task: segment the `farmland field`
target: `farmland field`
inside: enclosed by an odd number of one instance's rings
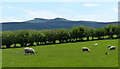
[[[35,46],[31,46],[36,50],[37,54],[38,55],[32,55],[30,54],[24,55],[24,50],[23,52],[24,47],[20,48],[15,48],[3,49],[2,52],[2,58],[3,56],[2,65],[4,67],[116,67],[118,66],[118,39],[113,39],[111,40],[99,40],[91,41],[81,42],[71,43],[57,44],[49,45]],[[109,50],[107,46],[108,44],[116,46],[117,48],[116,50]],[[83,47],[87,47],[90,48],[91,52],[82,52],[81,48]],[[98,43],[98,46],[94,46],[95,43]],[[104,54],[107,52],[109,52],[109,54],[107,55]]]
[[[0,49],[0,69],[2,66],[2,49]]]

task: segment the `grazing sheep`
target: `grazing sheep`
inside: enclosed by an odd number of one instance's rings
[[[35,50],[32,48],[27,47],[25,48],[24,49],[25,55],[28,54],[36,54]]]
[[[98,46],[98,43],[97,43],[95,44],[94,45],[94,46]]]
[[[85,51],[90,52],[90,49],[86,47],[82,47],[82,51]]]
[[[111,46],[110,45],[109,50],[115,50],[117,48],[115,46]]]
[[[112,46],[110,45],[108,45],[108,48]]]

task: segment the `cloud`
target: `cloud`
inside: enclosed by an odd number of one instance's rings
[[[84,7],[93,7],[98,6],[98,4],[84,4]]]
[[[88,20],[92,21],[93,19],[93,21],[97,19],[96,18],[100,17],[100,15],[90,14],[82,14],[75,17],[78,18],[81,20]]]
[[[6,17],[1,20],[0,21],[1,22],[19,22],[33,19],[34,18],[42,18],[51,19],[59,17],[64,18],[64,15],[61,14],[57,12],[52,11],[40,10],[38,11],[26,9],[17,7],[14,7],[15,10],[20,11],[23,15],[20,16],[16,18],[16,16]],[[8,6],[8,8],[13,8],[13,6]],[[24,17],[24,18],[23,19],[23,17]]]
[[[118,8],[114,7],[116,8],[112,8],[112,9],[114,12],[118,12]]]
[[[77,20],[81,20],[94,21],[105,22],[109,22],[116,21],[118,20],[114,18],[117,18],[117,16],[115,17],[116,16],[110,17],[109,18],[108,14],[82,14],[77,16],[76,15]],[[104,16],[103,17],[103,15],[104,15]],[[106,18],[107,18],[107,19],[106,20]]]
[[[82,14],[84,15],[79,15],[76,17],[85,18],[92,18],[95,17],[93,18],[98,17],[101,15],[91,14]]]
[[[118,2],[120,0],[1,0],[1,2]]]
[[[62,17],[64,16],[60,14],[55,12],[50,11],[46,11],[42,10],[38,11],[26,10],[24,10],[26,15],[26,17],[33,18],[45,18],[49,19],[58,17]]]
[[[8,6],[9,9],[10,7],[10,9],[15,7],[12,6]]]
[[[24,20],[17,19],[12,17],[12,18],[1,19],[0,22],[22,22]]]

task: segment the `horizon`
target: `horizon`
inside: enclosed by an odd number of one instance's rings
[[[64,18],[62,19],[65,19],[71,21],[91,21],[92,23],[92,21],[93,20],[72,20]],[[93,22],[120,22],[118,21],[93,21]],[[62,18],[60,17],[57,17],[55,18],[48,19],[44,18],[38,18],[39,19],[43,19],[50,20],[58,18]],[[23,22],[30,21],[30,20],[27,20],[23,21],[12,21],[15,22]],[[12,23],[10,22],[0,22],[1,23]],[[30,19],[33,20],[37,19],[36,18],[32,18],[34,19]]]
[[[68,20],[79,21],[89,21],[106,22],[113,22],[118,21],[118,3],[116,2],[2,2],[0,5],[3,7],[0,7],[2,11],[2,14],[0,22],[21,22],[34,19],[35,18],[54,19],[55,18],[64,18]]]

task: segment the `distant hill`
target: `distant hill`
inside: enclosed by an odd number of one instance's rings
[[[35,19],[22,22],[8,22],[0,23],[1,25],[2,23],[2,31],[8,31],[12,30],[10,31],[21,30],[28,29],[39,30],[54,29],[59,29],[63,28],[66,29],[70,29],[76,26],[80,26],[83,25],[81,26],[92,27],[96,28],[103,27],[104,27],[110,24],[118,24],[118,22],[103,22],[89,21],[75,21],[69,20],[62,18],[48,19],[39,18],[35,18]]]

